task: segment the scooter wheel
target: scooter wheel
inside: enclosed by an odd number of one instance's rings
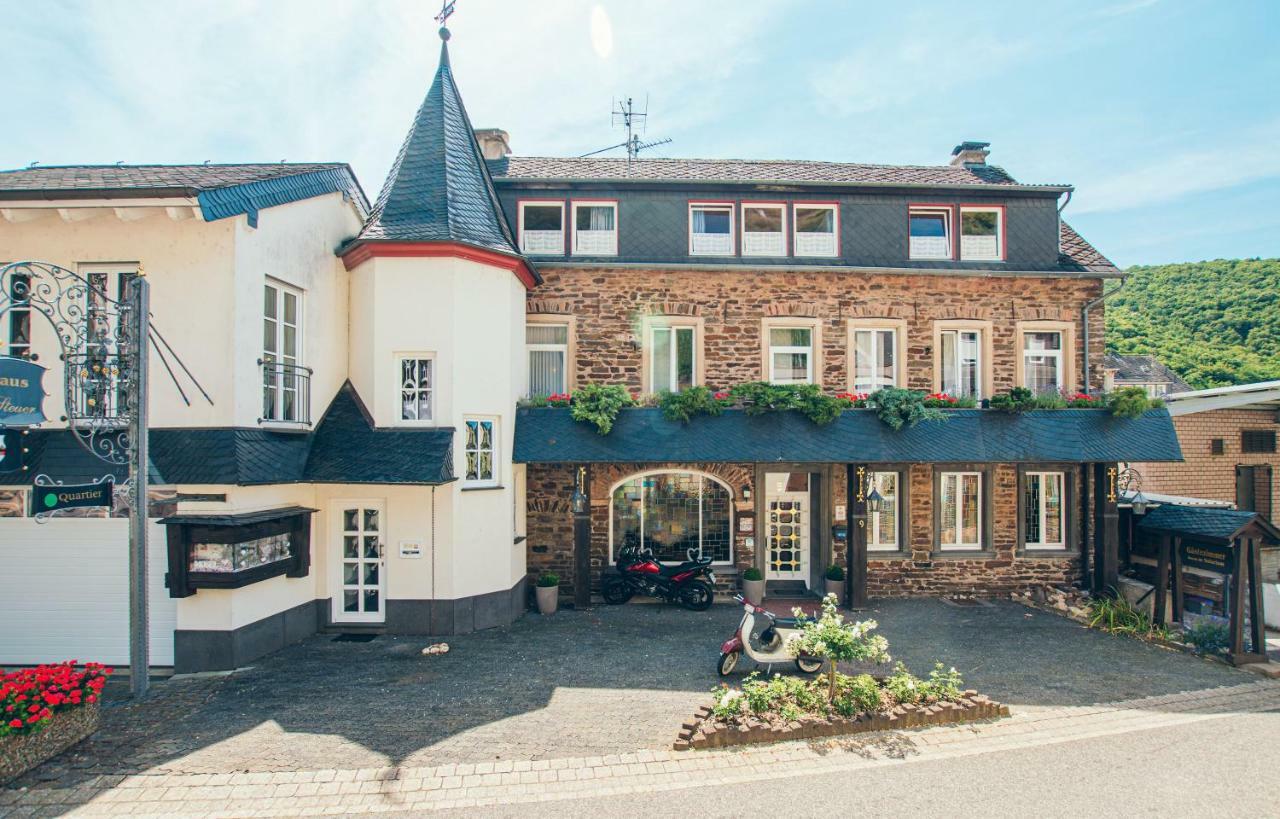
[[[721,654],[718,665],[718,672],[720,676],[728,676],[736,669],[740,656],[740,652],[735,651]]]
[[[795,662],[798,669],[805,674],[813,674],[822,669],[822,661],[814,659],[797,659]]]
[[[622,580],[614,579],[605,582],[602,587],[601,592],[603,598],[606,603],[612,605],[624,604],[630,600],[634,593],[629,584]]]
[[[709,584],[699,580],[694,580],[685,585],[680,592],[680,602],[686,608],[693,611],[705,611],[711,607],[715,595]]]

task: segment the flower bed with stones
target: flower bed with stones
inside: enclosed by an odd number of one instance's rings
[[[884,711],[864,712],[850,716],[833,715],[824,717],[807,713],[789,721],[775,716],[752,716],[725,721],[714,716],[712,706],[705,706],[683,725],[673,746],[675,750],[718,748],[744,744],[839,736],[859,733],[936,726],[1004,717],[1009,715],[1008,707],[972,690],[965,690],[957,700],[932,703],[900,704]]]
[[[51,665],[43,665],[0,674],[0,784],[7,782],[80,741],[97,729],[99,722],[98,705],[102,690],[111,669],[96,663],[87,663],[78,668],[74,660]]]

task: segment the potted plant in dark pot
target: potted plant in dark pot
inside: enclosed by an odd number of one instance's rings
[[[550,572],[543,572],[537,579],[535,591],[537,606],[540,614],[545,615],[553,614],[557,611],[560,579],[557,574]]]
[[[845,573],[841,566],[832,564],[825,572],[825,594],[835,594],[839,602],[843,605],[845,593]]]
[[[762,604],[765,590],[765,582],[760,569],[752,567],[745,570],[742,574],[742,584],[743,594],[747,601],[758,606]]]

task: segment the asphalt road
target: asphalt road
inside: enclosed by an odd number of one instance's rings
[[[1280,712],[1228,716],[1190,724],[959,758],[905,763],[845,773],[807,777],[799,770],[779,771],[779,779],[726,788],[692,788],[649,794],[468,810],[455,815],[511,817],[620,817],[818,816],[1079,817],[1114,816],[1263,817],[1280,815]]]

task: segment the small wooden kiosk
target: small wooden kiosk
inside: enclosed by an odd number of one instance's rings
[[[1263,602],[1263,582],[1259,550],[1262,545],[1280,543],[1280,531],[1257,512],[1162,503],[1136,520],[1135,535],[1153,537],[1157,540],[1157,560],[1154,613],[1156,625],[1164,625],[1168,594],[1172,593],[1172,618],[1176,623],[1182,620],[1186,587],[1185,568],[1191,567],[1224,576],[1223,608],[1228,616],[1230,633],[1229,658],[1234,665],[1267,662]],[[1249,639],[1246,651],[1245,628],[1246,614],[1249,624]]]

